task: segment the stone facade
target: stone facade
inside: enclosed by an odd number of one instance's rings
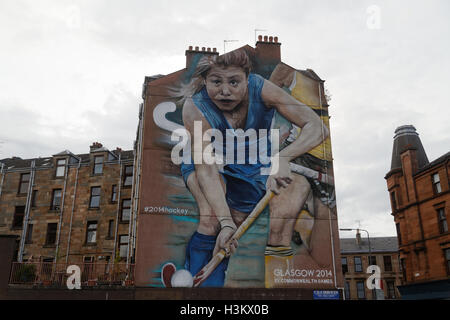
[[[64,151],[51,157],[25,160],[18,158],[11,158],[0,160],[2,167],[0,178],[0,234],[18,236],[16,255],[17,261],[52,261],[60,263],[103,262],[119,260],[120,256],[119,242],[127,239],[119,236],[130,236],[130,227],[132,183],[134,152],[118,150],[110,151],[95,142],[88,154],[74,155],[68,151]],[[125,206],[125,218],[121,216]],[[115,195],[113,199],[113,187]]]
[[[380,299],[380,296],[377,297],[375,291],[368,289],[365,281],[372,275],[366,272],[369,265],[377,265],[380,269],[382,295],[383,299],[400,299],[400,294],[396,286],[402,285],[402,272],[399,257],[396,237],[378,237],[370,238],[371,248],[369,252],[368,240],[357,236],[357,238],[348,238],[340,239],[341,249],[341,259],[343,272],[345,279],[345,295],[347,300],[373,300]],[[369,262],[369,256],[372,257]]]

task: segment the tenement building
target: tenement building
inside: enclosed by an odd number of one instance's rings
[[[112,151],[108,150],[99,143],[94,143],[90,148],[90,152],[85,154],[74,154],[67,150],[49,157],[29,159],[23,159],[16,157],[1,160],[0,191],[0,235],[17,235],[15,260],[19,262],[36,262],[64,264],[103,263],[124,261],[131,262],[128,247],[131,234],[132,214],[131,205],[133,177],[134,152],[117,149]]]
[[[450,201],[449,181],[450,151],[430,163],[414,126],[409,125],[398,127],[395,132],[392,156],[391,169],[385,176],[390,197],[392,211],[395,221],[398,238],[399,250],[403,273],[404,285],[398,287],[403,299],[450,298],[450,235],[448,225]]]
[[[344,292],[346,300],[366,300],[389,299],[401,299],[397,286],[402,285],[402,271],[398,255],[398,245],[396,237],[374,237],[368,238],[362,237],[358,231],[355,238],[340,238],[342,270],[345,278],[345,288]],[[371,275],[371,272],[367,273],[367,268],[371,265],[375,265],[379,267],[380,273],[380,288],[377,295],[377,290],[370,290],[366,284],[367,280]]]

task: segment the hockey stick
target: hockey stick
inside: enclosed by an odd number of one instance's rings
[[[258,217],[267,205],[274,195],[274,192],[268,190],[265,195],[258,203],[254,209],[239,227],[227,243],[226,246],[233,240],[239,240],[241,237]],[[224,249],[221,249],[211,260],[208,264],[203,267],[194,277],[193,282],[193,286],[197,287],[206,280],[220,263],[226,256],[226,253]]]

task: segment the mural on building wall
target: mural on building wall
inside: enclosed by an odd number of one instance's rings
[[[184,286],[207,287],[267,287],[335,288],[339,271],[333,258],[338,244],[334,185],[327,105],[323,89],[323,83],[311,70],[299,71],[279,61],[259,57],[251,47],[246,46],[223,55],[201,52],[191,54],[187,68],[150,82],[148,86],[144,122],[141,193],[138,231],[136,284],[156,287]]]

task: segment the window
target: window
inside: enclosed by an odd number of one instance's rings
[[[47,227],[47,232],[45,245],[53,245],[56,243],[57,229],[57,223],[49,223]]]
[[[29,224],[27,228],[26,238],[25,239],[25,243],[28,244],[32,243],[33,224]]]
[[[395,191],[392,191],[390,194],[392,209],[394,212],[397,208],[397,203],[395,193]]]
[[[357,291],[357,298],[360,299],[365,299],[365,292],[364,281],[358,281],[357,283],[356,281]]]
[[[343,257],[341,258],[342,270],[344,274],[348,272],[348,268],[347,259],[346,257]]]
[[[403,258],[401,259],[400,260],[402,273],[403,281],[406,281],[407,277],[406,276],[406,262],[404,258]]]
[[[387,272],[393,271],[392,270],[392,263],[391,256],[383,256],[384,267],[384,271]]]
[[[102,174],[103,172],[103,168],[104,156],[95,156],[94,159],[94,168],[93,173],[96,174]]]
[[[58,159],[56,163],[56,172],[55,176],[58,177],[64,177],[65,175],[66,159]]]
[[[18,228],[22,228],[23,224],[25,210],[25,206],[17,206],[16,205],[13,219],[13,223],[12,227],[13,229]]]
[[[395,285],[394,281],[386,281],[387,287],[387,298],[390,299],[394,299],[396,298],[395,291]]]
[[[399,246],[400,244],[401,246],[402,240],[400,227],[400,223],[396,223],[396,229]]]
[[[122,202],[121,220],[122,221],[128,221],[130,220],[131,206],[131,199],[124,199]]]
[[[444,256],[445,258],[447,271],[447,275],[450,275],[450,248],[448,248],[444,250]]]
[[[89,206],[89,208],[99,208],[100,204],[100,194],[101,188],[99,187],[92,187],[91,190]]]
[[[350,298],[350,282],[346,281],[345,284],[344,290],[345,300],[349,300]]]
[[[376,260],[376,256],[368,256],[368,264],[371,265],[377,265]]]
[[[52,195],[52,200],[50,209],[59,211],[61,206],[62,190],[60,189],[54,189]]]
[[[438,215],[438,219],[439,229],[440,233],[444,233],[448,232],[448,226],[445,212],[445,208],[439,208],[437,211]]]
[[[354,259],[355,268],[355,272],[360,272],[364,271],[362,269],[362,264],[361,257],[357,256],[355,256]]]
[[[108,231],[107,238],[112,239],[114,236],[114,227],[115,223],[114,225],[114,220],[109,220],[108,229]]]
[[[439,173],[436,173],[432,175],[432,179],[433,189],[435,194],[441,193],[442,190],[441,187]]]
[[[37,206],[36,202],[37,198],[37,194],[38,190],[33,190],[32,193],[31,203],[31,207],[35,208]]]
[[[128,235],[120,235],[119,238],[119,254],[120,258],[127,258],[128,252],[128,243],[129,239]]]
[[[21,176],[20,180],[19,189],[18,193],[21,194],[27,194],[28,192],[29,183],[30,177],[30,173],[22,173]]]
[[[113,185],[112,187],[111,202],[116,202],[117,200],[117,185]]]
[[[123,185],[126,186],[130,186],[132,185],[133,171],[133,166],[125,166],[124,175],[124,181]]]
[[[87,223],[86,242],[88,244],[96,243],[97,227],[97,221],[91,221]]]

